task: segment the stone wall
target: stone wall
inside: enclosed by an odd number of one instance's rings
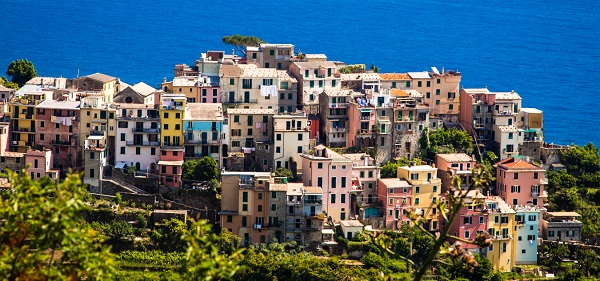
[[[541,160],[541,151],[542,147],[541,145],[541,141],[525,141],[519,148],[520,155],[530,157],[530,160],[534,162],[540,162]]]

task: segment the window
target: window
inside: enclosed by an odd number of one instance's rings
[[[449,104],[448,108],[449,106],[449,110],[453,110],[453,104]]]
[[[318,169],[322,169],[323,167],[323,163],[317,163],[317,167]]]
[[[435,104],[438,105],[440,105],[440,100],[436,100]]]
[[[323,179],[322,177],[318,177],[317,180],[317,186],[322,187],[322,183]]]
[[[168,124],[164,124],[164,126],[163,124],[164,130],[168,130]]]
[[[417,84],[418,87],[422,87],[422,81],[418,81]]]
[[[156,148],[152,147],[151,150],[151,155],[156,155]]]
[[[463,224],[471,224],[472,222],[472,217],[464,217],[463,220]]]
[[[136,155],[140,155],[141,153],[141,148],[140,147],[136,147]]]
[[[344,188],[346,187],[346,177],[341,177],[341,187]]]
[[[506,216],[502,216],[501,219],[501,223],[506,224],[504,223],[508,223],[508,217]]]
[[[331,203],[337,203],[335,202],[336,200],[336,194],[331,194]]]
[[[242,227],[246,227],[247,225],[247,217],[243,216],[242,219]]]
[[[518,178],[519,174],[518,173],[514,173],[514,179],[518,179],[519,177]]]
[[[167,112],[164,113],[164,117],[165,119],[169,118],[169,113]]]
[[[336,188],[337,186],[337,178],[335,177],[331,177],[331,188]]]
[[[275,152],[277,153],[281,153],[281,147],[277,146]]]
[[[433,186],[433,192],[437,192],[437,186]]]
[[[302,153],[303,151],[302,146],[298,146],[297,149],[297,153]]]
[[[248,211],[248,204],[242,204],[242,211]]]
[[[125,154],[126,153],[125,150],[126,148],[125,147],[121,147],[120,150],[120,154]]]
[[[242,195],[242,202],[248,202],[248,192],[243,192]]]
[[[232,222],[233,220],[232,216],[230,215],[228,215],[227,218],[227,222]]]
[[[125,133],[121,133],[121,141],[126,141],[126,134]]]
[[[44,140],[45,136],[44,138],[44,134],[40,134],[40,140]]]
[[[365,172],[364,171],[360,171],[360,178],[364,178],[365,174]]]
[[[528,221],[535,221],[537,220],[537,216],[535,215],[529,215],[528,217]]]
[[[180,124],[175,124],[175,130],[180,130]]]
[[[258,205],[257,207],[257,211],[260,212],[262,212],[262,205]]]
[[[527,238],[527,240],[531,241],[536,240],[536,236],[534,235],[528,235]],[[568,235],[567,233],[567,237],[568,237]],[[566,232],[569,233],[568,231]]]
[[[271,194],[271,198],[275,198],[273,199],[277,198],[277,193],[274,191],[272,191]]]
[[[276,211],[277,209],[277,204],[271,204],[271,211]]]
[[[302,141],[303,139],[303,135],[304,134],[300,133],[298,135],[298,141]]]
[[[392,82],[391,88],[396,88],[396,82]]]
[[[90,169],[89,172],[90,178],[96,177],[95,176],[95,170],[94,169]]]
[[[555,232],[553,231],[548,231],[548,237],[554,237],[555,236]]]
[[[520,186],[516,185],[512,185],[514,186],[511,186],[511,193],[520,193]]]
[[[504,242],[502,244],[502,252],[506,252],[507,248],[507,244],[508,243]]]
[[[415,205],[418,205],[420,200],[419,198],[415,198]]]
[[[336,170],[337,168],[336,164],[335,166],[334,164],[332,167],[332,170]]]
[[[346,201],[346,194],[341,194],[340,201],[340,203],[345,203]]]
[[[420,193],[420,188],[421,187],[417,186],[415,188],[415,193]]]
[[[484,222],[484,216],[480,216],[479,219],[479,224],[483,224]]]
[[[510,132],[508,134],[508,139],[513,139],[513,134],[514,133]]]
[[[468,230],[467,229],[464,233],[464,237],[465,239],[469,239],[470,237],[470,231]]]

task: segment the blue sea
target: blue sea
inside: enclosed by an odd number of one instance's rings
[[[308,53],[325,53],[330,60],[377,65],[381,72],[400,72],[429,70],[431,66],[460,71],[463,77],[462,86],[468,88],[487,86],[492,91],[517,91],[523,99],[523,107],[534,107],[544,111],[545,139],[549,142],[564,144],[600,143],[600,113],[595,109],[600,100],[598,83],[600,78],[600,5],[597,1],[515,0],[461,1],[420,0],[272,1],[89,1],[42,0],[38,1],[3,0],[0,11],[0,64],[1,70],[15,58],[27,58],[33,62],[40,75],[72,77],[100,72],[115,76],[130,84],[142,81],[157,87],[164,77],[172,79],[174,65],[181,62],[190,65],[206,50],[231,50],[231,46],[221,44],[221,37],[235,33],[257,36],[270,43],[294,43],[297,51]]]

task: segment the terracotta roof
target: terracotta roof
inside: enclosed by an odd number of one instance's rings
[[[342,220],[341,223],[343,226],[348,227],[362,227],[364,226],[360,221],[356,220]]]
[[[314,69],[322,67],[329,68],[335,68],[336,66],[334,62],[330,61],[315,61],[311,62],[294,62],[293,64],[297,66],[300,69]]]
[[[277,75],[280,80],[285,81],[297,82],[297,79],[291,76],[287,71],[283,70],[277,70]]]
[[[547,212],[548,217],[549,216],[556,217],[580,217],[581,215],[575,212]]]
[[[224,77],[239,76],[243,73],[241,69],[236,65],[227,65],[223,64],[225,65],[221,65],[220,74],[221,77]]]
[[[214,121],[219,120],[223,120],[223,116],[222,105],[221,103],[188,103],[185,112],[183,120],[212,120]]]
[[[381,80],[409,80],[410,78],[410,76],[406,73],[382,73],[384,74],[379,74],[380,78],[381,76]]]
[[[385,178],[381,179],[378,179],[386,186],[384,187],[390,188],[407,187],[411,187],[411,185],[405,180],[397,178]]]
[[[269,187],[269,191],[287,191],[287,184],[270,184]]]
[[[527,162],[521,159],[509,158],[506,159],[494,165],[494,166],[505,169],[506,170],[543,170],[542,168]]]
[[[116,80],[116,78],[105,74],[99,73],[93,73],[95,74],[88,75],[85,77],[104,83]]]
[[[448,162],[468,162],[473,161],[471,157],[468,155],[464,153],[453,153],[449,154],[437,154],[436,156],[441,158]]]

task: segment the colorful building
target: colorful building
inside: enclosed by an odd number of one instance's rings
[[[352,161],[323,145],[319,145],[307,154],[302,154],[303,182],[305,186],[317,186],[323,189],[323,210],[331,220],[336,221],[345,220],[356,215],[351,210],[351,203],[350,196],[352,189]]]
[[[51,168],[56,168],[65,174],[70,169],[76,169],[82,165],[82,150],[79,131],[80,125],[80,109],[81,105],[79,101],[71,101],[67,100],[63,97],[58,100],[45,100],[36,106],[36,125],[37,131],[36,144],[40,145],[51,150],[53,159]]]
[[[495,164],[496,170],[496,193],[502,197],[508,204],[515,205],[521,205],[536,206],[543,209],[544,200],[547,196],[545,189],[547,182],[545,175],[545,170],[541,167],[526,161],[520,158],[509,158]]]
[[[186,96],[182,94],[163,94],[161,97],[161,105],[159,109],[162,142],[161,143],[161,152],[160,159],[158,163],[159,171],[159,179],[161,184],[173,187],[181,187],[181,176],[184,157],[184,137],[183,122],[186,106]]]
[[[160,138],[161,126],[158,107],[153,104],[123,103],[113,103],[112,107],[116,109],[116,119],[115,164],[116,168],[134,167],[136,171],[154,174],[158,173],[158,168],[157,163],[160,157]]]
[[[397,174],[398,178],[404,179],[413,186],[412,191],[413,205],[416,209],[416,213],[425,219],[423,226],[426,230],[433,231],[438,231],[438,218],[437,201],[440,200],[441,190],[441,180],[437,176],[437,168],[427,165],[421,165],[417,166],[407,166],[399,167]]]
[[[407,215],[409,210],[413,208],[413,201],[412,190],[413,186],[404,179],[394,178],[388,178],[384,179],[378,179],[378,184],[377,188],[378,192],[378,199],[381,201],[385,218],[385,228],[389,229],[398,230],[403,223],[409,223],[411,222]]]
[[[470,156],[464,153],[451,153],[449,154],[436,154],[435,162],[438,169],[438,176],[442,181],[442,192],[448,192],[454,185],[452,176],[458,176],[461,182],[460,189],[467,189],[471,185],[472,169],[475,167],[476,163],[474,156]]]
[[[184,114],[183,123],[185,132],[184,137],[185,152],[184,157],[187,159],[197,159],[208,156],[214,159],[217,163],[220,169],[223,167],[222,154],[222,143],[224,138],[223,131],[223,123],[224,117],[222,103],[188,103]]]

